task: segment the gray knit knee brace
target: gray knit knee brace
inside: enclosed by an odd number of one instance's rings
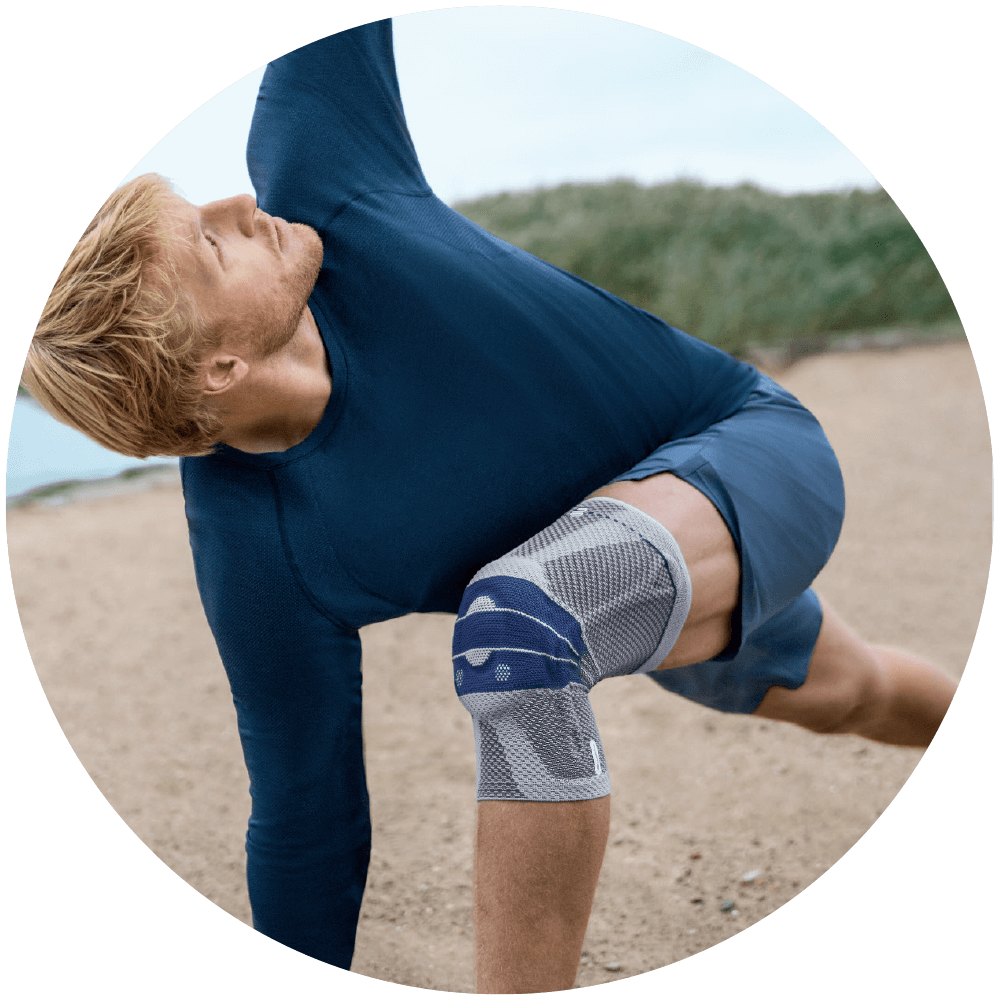
[[[605,757],[587,693],[605,677],[653,671],[675,644],[690,607],[691,583],[680,549],[671,534],[651,516],[621,501],[600,497],[583,502],[519,547],[478,571],[464,593],[454,633],[453,654],[456,691],[472,717],[477,748],[477,798],[558,801],[598,798],[611,792]]]

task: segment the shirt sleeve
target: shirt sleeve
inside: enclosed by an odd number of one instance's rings
[[[321,229],[348,201],[371,190],[429,194],[405,120],[394,63],[391,22],[385,19],[324,38],[268,63],[259,92],[247,148],[248,169],[261,207],[269,213]]]
[[[252,807],[247,836],[247,878],[255,928],[289,947],[338,967],[349,969],[370,852],[370,825],[361,728],[361,646],[357,631],[334,622],[307,598],[287,557],[271,493],[236,477],[221,490],[206,491],[196,468],[185,468],[186,505],[197,578],[204,608],[230,682],[250,784]]]

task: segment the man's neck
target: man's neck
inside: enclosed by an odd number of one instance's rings
[[[254,453],[282,452],[304,441],[322,419],[332,388],[325,348],[315,321],[307,305],[295,333],[285,346],[270,356],[252,363],[250,374],[218,410],[225,424],[220,441],[238,450]]]

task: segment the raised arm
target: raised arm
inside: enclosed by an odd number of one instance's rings
[[[429,194],[405,121],[395,69],[390,21],[379,21],[333,35],[294,51],[268,64],[259,91],[247,149],[248,169],[261,207],[273,214],[322,229],[350,199],[366,192],[388,190],[418,194]]]

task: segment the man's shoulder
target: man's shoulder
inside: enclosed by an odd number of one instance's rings
[[[183,491],[189,514],[194,510],[212,511],[242,519],[267,514],[267,508],[274,505],[265,503],[273,491],[267,466],[263,464],[246,464],[228,459],[220,450],[226,446],[218,446],[220,451],[204,456],[182,458],[180,464]]]

